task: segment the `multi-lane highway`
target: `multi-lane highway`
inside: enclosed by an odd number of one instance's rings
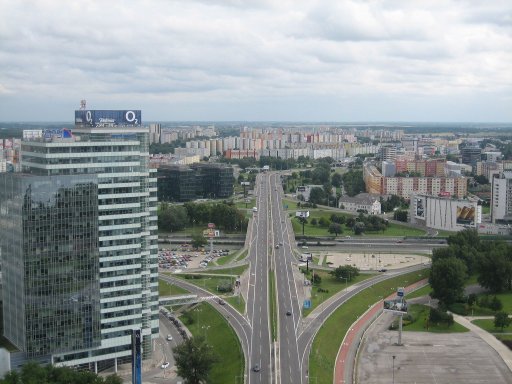
[[[322,324],[342,303],[352,296],[376,283],[396,275],[424,268],[420,266],[384,273],[355,285],[349,290],[338,293],[312,312],[307,318],[303,319],[301,311],[302,305],[301,297],[297,294],[302,290],[303,279],[298,271],[298,264],[293,252],[296,245],[291,223],[282,207],[282,189],[279,174],[270,173],[258,175],[256,183],[257,209],[254,213],[247,234],[249,273],[247,287],[247,307],[245,317],[228,305],[221,305],[213,299],[213,304],[228,321],[235,331],[241,343],[246,362],[245,383],[266,384],[309,383],[307,374],[310,348],[315,335]],[[399,239],[344,239],[338,244],[347,251],[368,248],[375,250],[395,249],[399,247],[405,251],[423,249],[427,250],[444,245],[435,240],[409,240],[398,243]],[[212,296],[208,292],[185,281],[165,276],[163,279],[185,288],[201,297]],[[275,317],[277,324],[276,340],[272,340],[271,296],[269,286],[271,276],[275,287],[276,312]]]

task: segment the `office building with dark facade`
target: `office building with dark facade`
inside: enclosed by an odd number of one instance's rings
[[[149,169],[149,130],[141,125],[140,111],[77,110],[75,114],[75,127],[71,130],[45,130],[43,137],[23,140],[21,146],[22,173],[0,174],[0,233],[4,335],[19,351],[15,360],[36,360],[60,365],[79,366],[97,371],[131,361],[131,334],[134,329],[141,330],[143,354],[146,358],[152,354],[153,340],[159,336],[158,290],[157,197],[155,170]]]
[[[467,145],[463,146],[461,145],[460,149],[461,157],[461,161],[463,164],[472,165],[472,171],[476,173],[477,162],[481,161],[482,153],[481,149],[477,146],[471,145]]]
[[[197,163],[189,166],[160,166],[158,170],[158,185],[159,197],[161,201],[188,201],[200,198],[230,198],[233,194],[233,167],[221,164]]]

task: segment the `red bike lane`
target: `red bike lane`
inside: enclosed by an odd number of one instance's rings
[[[356,339],[362,329],[366,328],[369,322],[373,319],[378,312],[382,311],[382,300],[375,304],[360,317],[358,319],[351,327],[348,331],[341,345],[336,359],[334,377],[334,384],[349,384],[345,381],[346,367],[346,361],[353,343]],[[425,285],[428,281],[428,279],[424,279],[404,288],[406,293],[407,293]],[[389,299],[396,297],[396,292],[386,298]]]

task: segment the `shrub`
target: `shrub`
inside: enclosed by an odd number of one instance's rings
[[[450,305],[449,306],[449,310],[454,313],[464,316],[467,316],[469,313],[468,308],[465,303],[454,303]]]
[[[489,308],[493,310],[494,311],[500,311],[503,307],[503,305],[501,301],[495,296],[494,296],[490,303]]]
[[[429,317],[429,321],[436,324],[443,323],[449,326],[453,325],[454,321],[452,315],[446,312],[444,312],[434,308],[431,308],[430,311]]]
[[[224,280],[218,283],[220,284],[217,286],[217,290],[220,292],[231,292],[232,290],[231,280]]]

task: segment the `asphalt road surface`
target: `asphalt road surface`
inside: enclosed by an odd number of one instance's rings
[[[252,330],[249,347],[249,365],[250,371],[247,378],[247,383],[272,383],[274,368],[272,362],[271,336],[269,311],[270,299],[268,286],[269,264],[269,253],[270,249],[269,242],[269,186],[262,175],[258,175],[256,183],[257,205],[258,211],[253,213],[254,217],[248,236],[250,236],[248,257],[250,262],[250,269],[247,314]]]

